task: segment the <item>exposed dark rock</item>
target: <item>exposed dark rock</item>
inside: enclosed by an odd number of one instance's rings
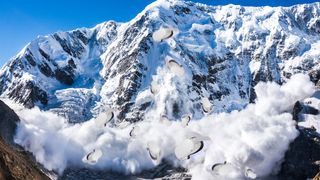
[[[77,30],[73,32],[73,34],[76,38],[80,39],[86,46],[88,44],[88,40],[86,36],[79,30]]]
[[[243,16],[237,16],[245,13],[246,8],[240,7],[231,7],[236,11],[228,12],[220,19],[212,15],[222,7],[209,7],[188,2],[167,7],[163,13],[160,7],[159,17],[149,16],[150,10],[145,11],[124,28],[121,28],[120,37],[116,29],[119,24],[112,22],[104,24],[112,29],[98,37],[100,27],[92,31],[80,29],[66,33],[57,33],[53,35],[64,51],[61,56],[65,67],[59,67],[54,63],[55,55],[40,49],[32,54],[30,50],[21,58],[16,58],[9,63],[9,71],[4,72],[0,82],[0,94],[8,91],[9,97],[23,104],[27,107],[33,107],[35,103],[39,101],[43,104],[47,104],[49,96],[55,98],[55,93],[47,95],[57,89],[43,89],[51,84],[35,84],[43,79],[24,82],[19,80],[25,72],[35,76],[39,75],[37,71],[28,71],[30,66],[38,66],[41,73],[48,77],[54,77],[60,82],[67,85],[73,85],[77,74],[76,67],[81,68],[82,64],[87,64],[86,57],[91,60],[91,54],[98,54],[93,58],[97,58],[108,49],[108,55],[100,63],[106,69],[103,73],[105,82],[116,76],[120,81],[111,100],[116,99],[112,103],[119,112],[118,117],[120,121],[136,122],[142,120],[143,114],[152,103],[136,105],[134,99],[145,79],[149,80],[152,75],[148,74],[150,69],[149,63],[151,58],[159,58],[151,56],[156,50],[156,55],[161,54],[159,61],[164,60],[164,54],[173,55],[181,61],[186,69],[193,74],[192,81],[192,87],[188,87],[186,97],[195,91],[195,108],[200,103],[196,102],[202,97],[203,93],[210,94],[209,101],[221,101],[216,105],[223,104],[220,108],[228,109],[237,108],[244,104],[255,101],[256,96],[254,90],[254,86],[261,81],[273,81],[280,84],[292,75],[299,72],[308,73],[314,83],[318,83],[320,78],[320,71],[315,68],[319,60],[316,56],[306,59],[302,55],[309,50],[313,40],[309,40],[317,37],[306,37],[306,42],[299,41],[299,46],[288,47],[284,48],[289,35],[296,35],[292,32],[298,27],[302,35],[306,35],[319,32],[320,22],[317,18],[310,22],[310,19],[319,16],[315,11],[319,5],[301,6],[302,12],[295,7],[287,8],[281,8],[281,13],[271,13],[265,17],[259,17],[259,21],[263,22],[272,16],[276,17],[275,21],[277,32],[273,32],[269,27],[257,28],[253,26],[247,31]],[[168,42],[164,41],[155,45],[151,39],[152,31],[166,24],[179,28],[182,23],[187,25]],[[233,39],[236,43],[223,42],[225,38],[215,38],[215,30],[229,30],[234,32],[239,30],[243,25],[244,31],[237,33]],[[299,114],[318,114],[318,110],[298,102],[293,111],[294,120],[299,120]],[[186,39],[191,43],[193,38],[206,41],[210,44],[207,51],[198,52],[184,43]],[[74,111],[85,120],[91,109],[94,105],[89,104],[86,112],[83,108],[77,111],[74,105],[67,107],[69,112]],[[179,102],[172,105],[170,110],[178,117],[182,110],[183,104]],[[205,24],[210,27],[202,32],[197,27],[186,23],[191,17],[195,24]],[[301,58],[301,65],[293,67],[286,61],[296,57]],[[239,104],[223,105],[229,97],[235,97],[234,102]],[[250,63],[259,63],[259,70],[250,71]],[[112,46],[107,46],[114,38],[118,38]],[[56,104],[67,104],[67,100]],[[241,47],[241,53],[234,50]],[[40,52],[42,57],[35,59]],[[93,102],[99,101],[97,97]],[[287,72],[279,68],[285,68]],[[84,53],[87,48],[88,54]],[[93,37],[88,38],[88,34]],[[79,102],[83,103],[80,98]]]
[[[293,117],[293,121],[294,120],[298,121],[302,119],[299,118],[299,114],[308,114],[315,115],[319,114],[319,110],[315,109],[315,108],[305,104],[303,104],[298,101],[297,101],[294,106],[293,109],[292,113]]]
[[[176,102],[174,103],[173,103],[172,107],[172,111],[174,116],[178,116],[180,112],[179,104]]]
[[[68,64],[70,67],[75,69],[76,67],[76,65],[73,59],[69,59],[71,60],[68,60]]]
[[[317,19],[310,27],[310,31],[313,31],[315,34],[320,33],[320,19]]]
[[[303,110],[302,113],[305,114],[318,115],[319,114],[319,110],[318,110],[313,107],[305,105]]]
[[[48,176],[42,172],[46,170],[41,169],[39,165],[35,161],[30,154],[22,150],[20,146],[14,144],[13,139],[19,118],[7,105],[0,101],[0,125],[1,129],[0,134],[0,179],[7,180],[24,180],[28,179],[37,180],[49,180]]]
[[[74,75],[72,72],[71,73],[69,68],[65,68],[63,69],[56,69],[55,74],[55,75],[57,79],[58,80],[62,83],[68,85],[72,85],[74,82]]]
[[[50,56],[40,48],[39,47],[39,51],[42,56],[48,61],[51,61]]]
[[[0,138],[0,179],[7,180],[24,180],[28,179],[37,180],[49,180],[50,178],[42,172],[36,162],[32,159],[30,154],[21,150],[16,149],[5,143],[1,137]]]
[[[153,103],[149,102],[147,102],[143,104],[139,107],[139,111],[144,111],[149,107],[151,107],[149,106]]]
[[[69,55],[73,55],[71,50],[69,46],[68,47],[67,42],[65,39],[59,38],[61,37],[57,34],[55,34],[53,35],[55,39],[59,42],[64,51],[68,53]]]
[[[29,49],[28,49],[25,55],[26,60],[27,60],[30,65],[35,66],[36,64],[35,60],[34,59],[33,55]]]
[[[286,153],[284,161],[281,167],[281,170],[278,176],[284,179],[292,179],[303,180],[315,177],[320,170],[320,140],[319,136],[315,130],[310,128],[298,128],[300,133],[298,137],[292,142],[289,149]]]
[[[298,121],[299,119],[299,113],[302,111],[303,107],[299,101],[297,101],[294,105],[292,113],[293,119],[293,120]]]
[[[132,120],[137,120],[137,118],[125,119],[127,114],[130,110],[133,104],[134,103],[126,103],[121,106],[121,110],[118,115],[117,118],[121,121],[126,120],[130,122],[136,122],[134,121],[129,121]],[[122,98],[117,99],[120,101],[122,101]]]
[[[310,72],[309,71],[310,80],[316,84],[319,80],[320,78],[320,70],[315,70]]]
[[[52,77],[54,74],[54,73],[51,69],[48,64],[44,62],[43,64],[38,65],[39,69],[40,69],[41,73],[48,77]]]
[[[131,102],[131,98],[136,95],[137,91],[141,84],[140,83],[142,76],[141,72],[137,70],[136,71],[131,73],[127,76],[123,76],[120,80],[119,86],[116,92],[118,95],[117,101],[116,102],[118,106],[119,106],[121,111],[118,115],[118,119],[120,119],[120,121],[126,120],[132,122],[128,119],[126,119],[126,114],[131,110],[133,103]],[[126,86],[124,85],[125,81],[129,81],[130,83]],[[136,118],[135,118],[133,119],[138,119]]]
[[[81,44],[80,41],[72,42],[74,43],[67,41],[68,40],[61,38],[57,33],[52,36],[60,43],[60,44],[63,50],[73,57],[80,58],[80,57],[82,53],[85,49],[84,48]]]
[[[188,7],[174,6],[173,8],[176,14],[179,15],[186,14],[190,14],[191,12],[191,11]]]
[[[278,176],[285,179],[308,179],[314,177],[320,170],[320,137],[314,128],[307,128],[296,126],[299,132],[299,136],[291,143],[288,151],[286,152],[284,162],[282,163],[281,170]],[[301,114],[311,114],[315,115],[318,114],[318,110],[314,108],[297,101],[294,105],[292,115],[293,113],[293,119],[298,122],[302,119],[298,116]]]
[[[156,167],[150,170],[147,170],[142,172],[135,176],[138,178],[147,179],[168,179],[166,180],[174,179],[187,180],[191,180],[191,175],[187,174],[187,169],[185,169],[181,167],[176,167],[169,163],[164,160],[163,162]]]
[[[46,105],[48,102],[48,97],[46,92],[34,84],[34,82],[30,81],[28,81],[24,84],[20,84],[12,89],[9,94],[9,98],[13,99],[18,102],[23,104],[25,107],[30,108],[34,107],[34,103],[38,101],[39,101],[44,105]]]
[[[18,116],[16,115],[14,111],[9,108],[5,103],[0,100],[0,129],[1,127],[0,133],[0,137],[2,137],[5,142],[11,145],[14,145],[14,136],[17,125],[18,122],[20,121]]]
[[[204,84],[206,80],[206,77],[202,75],[194,74],[193,77],[193,82],[197,84]]]
[[[22,64],[21,59],[17,58],[15,58],[9,65],[9,71],[12,73],[14,73],[14,70],[17,69],[22,70],[24,67],[23,62]]]

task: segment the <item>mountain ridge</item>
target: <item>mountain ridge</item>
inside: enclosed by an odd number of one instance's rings
[[[2,68],[0,75],[1,83],[0,92],[2,97],[14,99],[29,108],[36,105],[46,110],[50,110],[68,118],[72,122],[79,122],[87,120],[103,111],[104,107],[108,107],[119,110],[117,115],[119,122],[126,121],[132,122],[139,121],[143,115],[138,111],[151,106],[152,102],[137,102],[138,94],[147,89],[155,75],[158,67],[164,68],[163,59],[175,57],[191,75],[189,88],[192,94],[197,94],[191,101],[196,102],[194,106],[198,106],[199,98],[210,95],[209,99],[216,107],[216,112],[230,111],[243,108],[247,104],[254,101],[253,86],[260,81],[275,81],[280,83],[296,72],[308,72],[315,83],[319,80],[320,74],[317,68],[310,69],[311,65],[319,60],[315,56],[307,57],[302,57],[304,63],[295,69],[293,60],[288,60],[303,56],[310,56],[307,52],[319,46],[316,33],[320,31],[319,8],[320,2],[288,7],[244,7],[236,5],[212,6],[191,2],[162,0],[155,2],[148,6],[132,20],[126,23],[117,23],[113,21],[108,21],[91,28],[81,28],[66,32],[59,32],[39,38],[31,42],[16,56]],[[167,26],[178,29],[172,40],[160,43],[154,43],[151,37],[152,32],[158,28]],[[221,72],[224,77],[233,77],[225,84],[216,74]],[[202,117],[201,112],[188,112],[197,117]],[[85,108],[79,107],[75,101],[82,101]],[[239,102],[235,103],[226,103],[227,99]],[[307,34],[306,38],[301,38],[300,34]],[[108,88],[109,83],[118,85]],[[297,23],[308,25],[302,28]],[[269,21],[279,23],[272,26]],[[173,115],[178,117],[183,114]],[[254,21],[258,25],[253,26]],[[268,25],[274,27],[268,29]],[[131,71],[130,75],[125,73]]]
[[[79,169],[71,169],[70,165],[77,165],[87,171],[85,163],[96,162],[97,166],[126,173],[139,173],[154,167],[150,172],[153,178],[162,167],[174,170],[170,163],[180,165],[189,168],[178,170],[176,176],[211,177],[215,167],[227,168],[241,178],[270,175],[274,173],[290,143],[298,136],[287,153],[282,175],[311,177],[319,166],[313,163],[319,158],[311,149],[309,154],[314,157],[305,161],[306,167],[301,166],[291,167],[302,160],[294,158],[306,146],[319,147],[318,140],[308,139],[308,134],[317,137],[318,129],[313,126],[319,115],[319,96],[312,96],[314,85],[319,86],[320,72],[320,34],[320,2],[283,8],[275,7],[208,6],[203,4],[182,1],[160,0],[150,5],[133,19],[125,24],[112,21],[102,23],[92,28],[82,28],[66,32],[59,32],[34,40],[0,70],[0,97],[13,100],[31,109],[16,110],[22,119],[16,139],[23,146],[34,154],[37,160],[49,169],[61,172],[66,168],[71,175],[77,177]],[[192,158],[187,160],[181,160],[185,155],[183,141],[196,146],[186,158]],[[296,172],[309,166],[313,168],[307,174]],[[93,172],[92,176],[100,177],[104,172]],[[234,146],[243,150],[243,154],[234,151]],[[170,164],[161,164],[160,160],[168,160]],[[52,148],[60,144],[65,147],[61,149]],[[115,150],[106,157],[101,154]],[[290,114],[292,108],[293,120]]]

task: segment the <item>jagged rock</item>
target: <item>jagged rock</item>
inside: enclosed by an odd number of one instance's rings
[[[40,169],[36,163],[34,159],[32,159],[30,154],[25,152],[21,150],[16,149],[5,143],[3,139],[0,136],[0,179],[4,179],[4,180],[8,179],[23,180],[27,179],[42,180],[49,180],[50,178],[43,173]]]
[[[46,175],[44,173],[45,170],[41,168],[35,161],[32,157],[30,153],[23,151],[21,147],[13,143],[13,139],[19,118],[7,105],[0,101],[0,128],[1,126],[0,135],[0,179],[9,180],[9,179],[20,180],[30,179],[39,180],[47,180],[51,179]]]
[[[36,64],[36,63],[33,56],[32,52],[28,49],[26,54],[25,57],[29,64],[33,66],[37,65]]]
[[[0,135],[5,142],[11,145],[15,145],[14,140],[15,131],[17,127],[17,123],[20,121],[18,116],[16,115],[14,111],[9,108],[5,103],[0,100],[0,126],[1,130],[0,131]]]
[[[292,115],[293,115],[293,120],[294,120],[298,121],[302,119],[299,119],[299,114],[308,114],[315,115],[319,114],[319,110],[318,110],[313,107],[309,106],[305,104],[303,104],[298,101],[294,104]]]
[[[201,97],[207,97],[213,105],[204,111],[225,112],[241,109],[250,102],[254,102],[255,97],[254,86],[261,81],[274,81],[280,84],[284,82],[294,74],[300,72],[308,74],[314,83],[319,83],[319,53],[315,39],[319,39],[318,31],[319,13],[309,14],[319,7],[319,3],[282,8],[265,9],[266,15],[257,14],[255,8],[232,6],[213,7],[181,1],[164,1],[170,7],[160,10],[156,8],[147,9],[125,26],[115,22],[104,23],[92,29],[84,29],[67,32],[60,32],[48,37],[42,37],[31,43],[36,49],[28,47],[4,67],[0,72],[0,88],[1,96],[8,97],[21,103],[30,108],[39,102],[45,107],[60,115],[67,114],[68,119],[75,119],[75,123],[87,120],[96,115],[107,104],[118,110],[117,117],[117,122],[127,121],[133,123],[141,120],[144,112],[153,103],[136,104],[136,96],[141,92],[150,88],[152,76],[157,76],[156,68],[165,68],[165,58],[169,55],[174,55],[174,59],[184,68],[184,72],[190,72],[193,76],[182,76],[188,80],[186,86],[180,87],[179,81],[172,81],[176,86],[179,93],[189,101],[194,102],[194,107],[199,111],[191,113],[203,115]],[[180,31],[165,41],[154,43],[152,36],[153,32],[166,23]],[[166,104],[171,110],[170,118],[180,118],[184,113],[183,101],[174,99],[172,104]],[[317,114],[317,110],[297,103],[293,113],[294,119],[299,120],[298,113],[304,113]],[[48,49],[40,48],[41,42],[45,40],[60,44],[59,54],[50,53]],[[258,19],[263,25],[249,26]],[[297,170],[282,169],[283,174],[290,173]],[[210,14],[227,14],[231,16],[213,16]],[[298,37],[294,34],[298,30],[302,35]],[[231,33],[227,37],[223,36],[227,31]],[[90,73],[83,71],[90,69]],[[78,106],[84,104],[85,108]],[[190,25],[190,29],[184,25]],[[54,82],[51,84],[45,82]]]
[[[299,101],[297,101],[294,105],[292,114],[293,118],[293,120],[298,121],[299,120],[299,116],[298,118],[300,112],[302,111],[303,107]]]
[[[48,102],[48,96],[46,92],[38,87],[35,83],[31,81],[27,81],[22,83],[17,86],[13,87],[13,88],[8,95],[8,97],[24,105],[25,107],[30,108],[34,107],[35,103],[39,101],[41,104],[46,105]]]
[[[154,6],[150,6],[129,23],[119,23],[111,21],[100,24],[93,28],[83,28],[67,32],[58,32],[51,35],[39,38],[33,41],[0,70],[0,93],[2,97],[8,97],[30,108],[36,105],[45,110],[49,110],[66,117],[71,122],[81,122],[96,116],[102,109],[104,104],[110,105],[115,109],[120,110],[117,114],[117,124],[126,121],[132,123],[141,120],[144,115],[144,111],[140,109],[140,104],[136,100],[137,95],[147,89],[160,89],[151,84],[152,76],[158,76],[156,69],[165,69],[166,61],[172,59],[180,64],[168,67],[169,71],[180,76],[174,78],[185,78],[187,88],[180,86],[178,81],[172,82],[177,85],[176,91],[189,98],[184,101],[193,101],[195,107],[201,105],[201,97],[208,97],[213,105],[213,112],[228,112],[241,109],[249,103],[255,102],[254,86],[261,81],[274,81],[280,84],[287,81],[294,73],[308,73],[314,83],[318,83],[320,70],[318,64],[320,55],[317,42],[320,37],[317,33],[319,29],[319,3],[308,4],[282,8],[250,8],[232,5],[228,6],[208,6],[191,2],[163,0],[162,3],[155,2]],[[182,116],[184,103],[175,99],[175,104],[166,104],[174,109],[172,117],[178,118]],[[162,30],[154,35],[161,35],[162,42],[155,42],[153,36],[158,29]],[[85,109],[76,103],[79,100],[84,102]],[[202,115],[206,113],[194,111],[191,115],[198,114]],[[24,90],[26,85],[31,83],[29,90]],[[258,19],[259,24],[254,25]],[[298,31],[301,35],[297,36]]]
[[[68,85],[72,85],[74,82],[74,75],[71,71],[69,67],[67,67],[63,69],[57,69],[55,72],[55,73],[57,80],[64,84]]]
[[[315,177],[320,170],[320,164],[315,163],[320,160],[320,136],[316,133],[314,129],[310,129],[306,128],[302,129],[299,128],[300,135],[291,143],[288,151],[286,152],[284,161],[282,164],[281,169],[278,176],[281,178],[290,179],[306,179],[310,178]]]
[[[149,7],[128,23],[119,23],[111,21],[100,24],[93,28],[84,28],[66,32],[60,32],[34,40],[0,70],[0,96],[12,99],[28,108],[38,106],[43,110],[48,110],[68,118],[70,122],[77,123],[88,120],[104,110],[107,106],[117,110],[115,123],[142,121],[145,111],[154,104],[152,100],[142,103],[137,101],[137,96],[151,89],[158,89],[165,98],[165,115],[171,118],[163,118],[162,122],[170,127],[172,120],[176,120],[186,113],[190,113],[192,117],[200,118],[210,112],[229,112],[242,109],[255,100],[254,86],[261,81],[273,81],[280,84],[286,82],[293,74],[300,73],[308,74],[313,82],[319,85],[320,69],[318,65],[320,60],[319,41],[319,3],[274,8],[266,7],[244,7],[232,5],[224,6],[208,6],[192,2],[164,0]],[[298,155],[308,159],[306,154],[301,154],[304,145],[318,150],[318,143],[310,140],[312,130],[303,129],[299,138],[292,144],[280,174],[292,178],[296,172],[298,177],[305,177],[316,171],[309,161],[299,164]],[[144,171],[140,177],[191,178],[183,172],[166,164],[157,167],[149,174]],[[317,110],[300,103],[297,103],[293,112],[294,119],[299,120],[299,113],[318,114]],[[169,72],[178,72],[166,67],[165,62],[169,56],[179,63],[177,67],[183,68],[178,76],[166,77]],[[174,27],[174,31],[167,31],[160,42],[155,42],[151,35],[161,27]],[[165,78],[159,80],[160,86],[169,81],[174,90],[152,88],[151,81],[154,76]],[[75,173],[75,177],[104,177],[98,172],[75,170],[68,174]],[[193,102],[191,109],[185,107],[186,102]],[[201,102],[202,97],[207,97],[206,103]],[[203,113],[201,105],[206,105]],[[303,165],[310,169],[305,171]],[[62,178],[70,178],[69,174]]]

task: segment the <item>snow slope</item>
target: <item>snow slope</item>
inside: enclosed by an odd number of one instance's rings
[[[232,178],[240,178],[269,175],[278,167],[290,142],[298,135],[290,113],[296,101],[309,97],[312,106],[317,106],[319,97],[310,97],[315,90],[308,80],[308,76],[314,85],[319,86],[320,72],[319,66],[320,54],[320,3],[307,4],[288,7],[245,7],[233,5],[221,6],[209,6],[201,4],[176,0],[158,0],[148,6],[130,22],[120,23],[109,21],[90,28],[83,28],[67,32],[58,32],[48,36],[40,37],[30,43],[0,70],[0,93],[2,99],[10,99],[30,110],[19,107],[14,108],[23,120],[16,138],[17,142],[33,153],[46,168],[62,172],[66,167],[74,165],[120,171],[126,173],[135,173],[157,166],[164,159],[169,159],[172,164],[185,167],[194,178],[207,178],[213,176]],[[317,120],[319,115],[300,115],[306,117],[298,124],[307,127],[320,127]],[[176,148],[180,142],[188,142],[192,147],[185,152]],[[175,155],[185,157],[186,152],[196,153],[189,159],[177,159]],[[191,121],[180,123],[185,117],[190,117]],[[103,119],[109,112],[113,113],[111,118]],[[95,165],[85,165],[86,161]],[[294,75],[300,73],[307,75]]]
[[[274,81],[281,84],[287,80],[292,74],[299,73],[309,74],[313,82],[317,83],[320,76],[318,63],[319,59],[319,36],[320,28],[319,3],[300,5],[289,7],[243,7],[234,5],[220,6],[209,6],[190,2],[166,0],[160,0],[153,3],[128,23],[118,23],[111,21],[100,24],[90,29],[83,28],[68,32],[60,32],[36,39],[27,45],[18,55],[13,58],[1,69],[0,76],[1,83],[0,92],[2,97],[7,97],[23,104],[29,108],[37,106],[44,110],[49,110],[65,117],[71,122],[81,122],[96,116],[107,109],[111,108],[116,110],[117,122],[137,122],[143,118],[145,110],[153,106],[152,95],[149,91],[151,82],[156,81],[160,85],[167,83],[172,83],[174,88],[161,92],[162,98],[168,99],[163,113],[172,119],[178,118],[187,113],[192,114],[197,120],[203,116],[203,112],[198,110],[201,104],[201,99],[208,98],[213,105],[213,112],[230,112],[244,107],[255,99],[255,94],[253,88],[259,81]],[[184,77],[175,76],[165,62],[174,59],[183,69],[185,73]],[[153,39],[153,33],[164,28],[170,30],[167,38],[158,42]],[[182,107],[185,102],[193,101],[191,107]],[[175,109],[174,113],[169,109]]]

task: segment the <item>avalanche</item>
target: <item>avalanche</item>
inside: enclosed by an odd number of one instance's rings
[[[290,113],[297,99],[313,107],[320,105],[319,95],[310,96],[315,92],[314,84],[319,84],[319,50],[320,44],[318,24],[320,3],[287,7],[244,7],[232,5],[222,6],[210,6],[178,0],[158,0],[150,5],[134,19],[126,23],[107,22],[90,29],[84,28],[68,32],[60,32],[34,40],[0,70],[0,97],[10,99],[24,105],[24,107],[6,100],[22,119],[15,137],[16,142],[34,154],[35,158],[48,169],[61,173],[68,167],[72,167],[100,169],[120,172],[126,174],[134,174],[157,166],[163,161],[186,168],[193,179],[254,179],[276,173],[290,142],[296,138],[298,131]],[[319,115],[303,115],[298,125],[319,129]],[[248,103],[255,100],[254,104]]]
[[[16,104],[7,102],[17,113],[21,119],[15,138],[16,142],[35,155],[37,161],[50,170],[54,170],[62,173],[67,166],[74,165],[78,166],[112,170],[128,174],[135,173],[157,166],[164,158],[175,165],[185,167],[194,179],[210,179],[214,178],[239,179],[261,177],[274,173],[282,159],[289,144],[298,134],[290,113],[293,105],[297,101],[311,96],[314,92],[314,86],[307,75],[296,74],[286,83],[281,86],[273,82],[259,83],[256,87],[257,100],[255,104],[249,104],[244,110],[218,114],[212,113],[198,120],[193,119],[186,125],[186,120],[171,120],[171,123],[164,123],[162,118],[163,100],[158,95],[154,96],[156,105],[152,110],[148,111],[143,121],[125,126],[121,128],[112,126],[110,121],[106,126],[100,125],[95,118],[79,124],[69,124],[68,121],[50,112],[41,111],[37,107],[32,109],[26,109]],[[109,118],[115,118],[109,111],[105,116]],[[169,86],[162,89],[170,89]]]

